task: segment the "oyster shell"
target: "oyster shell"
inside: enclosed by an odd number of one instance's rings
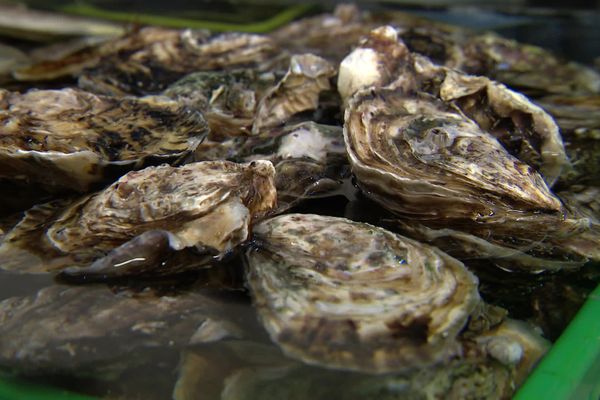
[[[454,360],[443,366],[426,368],[406,374],[389,374],[375,375],[344,371],[334,371],[300,364],[282,356],[276,347],[254,342],[225,340],[210,347],[204,346],[185,352],[180,368],[179,377],[173,395],[175,400],[186,400],[197,399],[200,393],[208,398],[235,399],[324,399],[338,398],[359,400],[367,398],[388,399],[420,399],[425,397],[454,399],[475,398],[498,399],[508,398],[514,390],[513,374],[511,369],[490,358],[480,358]]]
[[[178,349],[209,342],[222,337],[239,337],[240,329],[233,320],[245,321],[245,307],[226,303],[216,297],[196,292],[162,295],[146,291],[135,293],[131,291],[116,292],[103,286],[67,287],[56,285],[43,289],[33,296],[8,298],[0,302],[0,365],[3,369],[24,374],[52,374],[67,373],[73,376],[95,376],[100,371],[114,370],[118,373],[122,368],[144,364],[149,353],[163,349]],[[220,333],[215,336],[216,326],[220,326]]]
[[[253,132],[258,133],[264,128],[280,125],[293,115],[302,111],[317,109],[319,102],[319,94],[330,89],[329,79],[334,76],[336,72],[333,66],[323,58],[309,54],[291,56],[289,70],[278,84],[261,99],[257,107],[256,119],[253,126]]]
[[[404,44],[398,37],[398,31],[388,25],[374,30],[361,42],[360,47],[355,50],[342,61],[338,78],[338,90],[346,103],[352,94],[362,88],[389,85],[408,97],[415,93],[431,95],[477,124],[485,131],[497,138],[509,152],[540,171],[550,185],[555,182],[567,160],[563,144],[556,124],[541,108],[531,103],[523,96],[508,89],[504,86],[483,77],[470,76],[450,69],[432,64],[428,59],[410,53]]]
[[[456,337],[479,301],[476,278],[458,261],[435,249],[376,227],[339,218],[298,214],[288,214],[263,221],[252,230],[258,249],[247,252],[249,267],[248,282],[260,317],[272,340],[281,346],[286,354],[309,363],[335,368],[372,372],[402,371],[446,360],[458,351]]]
[[[531,168],[509,154],[499,142],[476,123],[442,102],[424,95],[407,96],[396,89],[381,88],[362,91],[353,98],[346,112],[344,132],[349,158],[359,184],[369,196],[392,211],[414,218],[449,222],[503,224],[510,220],[516,222],[528,215],[562,220],[561,203],[550,191],[540,175]]]
[[[94,42],[80,48],[75,48],[73,52],[68,52],[59,58],[49,57],[44,57],[38,62],[26,67],[15,70],[12,75],[17,79],[23,81],[39,81],[50,80],[67,77],[75,77],[80,75],[84,69],[97,65],[103,57],[113,56],[121,53],[134,52],[158,42],[167,48],[166,44],[175,42],[179,36],[180,32],[176,30],[154,27],[145,27],[117,38],[100,43]]]
[[[85,264],[102,257],[115,248],[105,259],[87,269],[68,271],[72,274],[109,277],[149,271],[159,274],[168,274],[178,271],[162,267],[160,263],[146,263],[153,260],[150,255],[168,249],[179,250],[194,246],[204,253],[222,255],[247,238],[250,223],[275,206],[276,194],[273,184],[274,168],[269,161],[256,161],[246,164],[223,161],[190,163],[178,168],[165,165],[128,173],[104,190],[76,201],[65,208],[49,205],[32,209],[18,225],[5,236],[0,251],[1,268],[30,272],[61,269],[70,264]],[[125,261],[137,251],[145,256],[140,264]],[[42,249],[30,249],[31,238],[42,241]],[[137,235],[146,235],[141,238],[135,239]],[[191,264],[180,268],[195,267]]]
[[[263,130],[284,124],[294,115],[304,111],[317,109],[319,105],[319,94],[330,89],[329,79],[336,73],[334,67],[323,59],[311,54],[292,55],[285,75],[276,67],[272,71],[261,73],[257,70],[251,70],[196,72],[185,77],[168,88],[163,94],[181,100],[204,113],[211,129],[210,140],[218,141],[235,136],[248,135],[258,135]]]
[[[128,170],[141,167],[150,160],[159,161],[174,160],[194,150],[207,133],[207,124],[201,114],[165,97],[151,96],[140,98],[129,97],[120,99],[96,95],[76,89],[57,90],[32,90],[24,94],[0,90],[0,178],[28,183],[33,182],[48,189],[70,189],[87,192],[93,184],[117,177]]]
[[[267,159],[273,163],[276,171],[275,184],[277,191],[277,213],[281,213],[307,198],[330,196],[339,192],[345,180],[350,179],[350,172],[343,140],[342,128],[335,126],[324,125],[311,122],[305,122],[280,128],[272,129],[264,132],[258,137],[249,140],[240,148],[240,154],[245,161],[250,161],[254,159]]]
[[[121,52],[104,57],[93,67],[79,75],[79,86],[99,93],[117,95],[133,94],[138,95],[159,93],[164,90],[171,84],[191,72],[217,70],[237,68],[266,66],[276,57],[277,47],[271,39],[265,36],[237,33],[226,33],[210,37],[206,32],[185,31],[170,31],[164,38],[154,41],[145,40],[147,44],[139,48]]]

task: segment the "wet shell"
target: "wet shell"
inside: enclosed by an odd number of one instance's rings
[[[268,130],[262,133],[260,137],[250,139],[244,145],[241,150],[244,160],[249,161],[256,159],[268,159],[274,164],[276,171],[275,183],[277,190],[277,212],[281,213],[304,199],[312,197],[322,197],[338,193],[345,179],[350,180],[350,172],[341,127],[318,124],[310,121],[297,124]]]
[[[129,97],[120,99],[96,95],[76,89],[57,90],[33,90],[23,94],[0,91],[0,178],[35,183],[49,189],[72,189],[85,192],[95,183],[113,179],[128,170],[141,167],[150,160],[174,160],[194,150],[207,133],[207,124],[201,114],[165,97],[151,96],[140,98]]]
[[[205,33],[186,30],[170,32],[164,38],[153,42],[145,43],[142,47],[112,54],[102,58],[98,64],[79,75],[79,86],[94,92],[106,94],[119,95],[131,94],[138,95],[159,93],[176,81],[191,72],[221,70],[226,69],[267,66],[277,56],[277,47],[271,39],[265,36],[237,33],[228,33],[212,36]]]
[[[445,360],[459,350],[455,338],[478,303],[477,280],[461,263],[438,250],[373,226],[338,218],[314,215],[288,214],[262,222],[253,229],[258,249],[247,252],[249,267],[248,282],[260,317],[271,338],[290,356],[309,363],[328,367],[369,372],[381,372],[407,370]]]
[[[552,118],[522,95],[508,89],[503,85],[483,77],[475,77],[433,64],[426,58],[410,53],[402,41],[398,39],[398,32],[389,25],[374,30],[362,41],[360,46],[344,59],[341,65],[338,80],[338,89],[346,103],[353,93],[362,88],[389,85],[408,97],[416,93],[431,95],[470,119],[482,129],[497,138],[510,153],[532,166],[542,173],[549,184],[553,184],[559,175],[561,170],[567,163],[566,153],[557,127]]]
[[[82,198],[64,209],[57,211],[50,208],[36,210],[38,215],[28,213],[26,218],[5,236],[0,252],[3,268],[37,272],[64,267],[64,264],[53,265],[46,254],[34,256],[28,247],[31,236],[39,237],[41,231],[46,245],[60,254],[75,256],[81,262],[93,260],[118,247],[126,254],[136,254],[124,245],[139,235],[158,230],[168,232],[167,243],[170,248],[177,250],[191,247],[223,254],[248,238],[249,224],[275,206],[276,194],[273,182],[275,170],[269,161],[256,161],[246,164],[240,164],[224,161],[194,163],[176,168],[165,165],[128,173],[106,189],[96,194]],[[138,245],[162,250],[164,234],[157,237],[151,236],[137,242]],[[29,262],[18,263],[16,254],[29,254]],[[119,268],[104,266],[115,274],[119,274]],[[120,255],[112,253],[107,256],[119,259]],[[122,263],[123,270],[127,271],[127,263]],[[160,274],[173,272],[159,269]],[[94,269],[88,272],[105,272]]]
[[[240,307],[197,292],[166,295],[157,295],[148,290],[140,293],[125,291],[118,293],[105,286],[68,287],[55,285],[44,289],[30,296],[9,298],[0,302],[0,364],[3,368],[22,373],[66,373],[77,376],[103,376],[113,368],[117,373],[124,367],[144,364],[153,352],[162,349],[179,349],[215,340],[215,327],[220,326],[223,333],[219,336],[237,335],[236,323],[246,318]]]
[[[509,154],[499,142],[470,119],[443,103],[424,95],[409,97],[393,89],[382,88],[362,91],[355,96],[346,112],[344,133],[350,161],[359,184],[367,195],[394,212],[419,219],[450,222],[503,224],[510,220],[515,223],[529,213],[543,212],[560,220],[561,203],[550,191],[541,176],[530,167]]]

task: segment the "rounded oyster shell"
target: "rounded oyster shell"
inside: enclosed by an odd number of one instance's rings
[[[150,160],[174,160],[195,149],[207,133],[207,123],[200,113],[166,97],[152,96],[140,98],[116,98],[96,95],[76,89],[57,90],[33,90],[23,94],[0,90],[0,178],[19,181],[33,182],[49,189],[72,189],[85,192],[95,183],[114,178],[131,169],[140,167]]]
[[[166,165],[130,172],[99,193],[85,197],[62,209],[47,207],[34,209],[10,232],[5,236],[0,251],[1,268],[39,272],[48,269],[57,269],[73,263],[73,259],[53,264],[51,254],[64,257],[68,255],[83,263],[96,259],[119,246],[122,254],[135,254],[126,244],[140,234],[151,235],[132,243],[159,251],[166,247],[164,240],[174,251],[194,246],[202,250],[210,249],[218,254],[224,253],[248,238],[250,224],[275,206],[276,193],[273,181],[275,170],[270,162],[258,160],[245,164],[222,161],[193,163],[177,168]],[[121,269],[109,263],[93,266],[89,273],[119,274]],[[32,236],[36,241],[41,238],[50,251],[36,256],[29,247]],[[149,233],[157,230],[169,232],[167,239],[163,235],[153,236]],[[119,259],[121,254],[108,254],[109,259]],[[159,269],[160,263],[153,266],[164,274],[172,271]],[[120,263],[123,270],[127,271],[128,263]]]
[[[433,248],[373,226],[338,218],[314,215],[288,214],[264,221],[253,229],[258,249],[247,252],[249,267],[248,282],[260,317],[271,337],[289,355],[309,363],[335,368],[373,372],[405,370],[445,360],[458,350],[455,338],[478,303],[477,280],[460,262]]]

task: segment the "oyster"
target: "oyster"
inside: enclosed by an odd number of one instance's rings
[[[258,133],[264,128],[280,125],[293,115],[302,111],[316,109],[319,103],[319,94],[330,89],[329,79],[335,75],[336,71],[330,63],[320,57],[310,54],[291,56],[289,70],[278,84],[261,99],[257,107],[256,119],[253,126],[253,132]]]
[[[333,398],[354,399],[376,398],[381,399],[420,399],[425,397],[454,399],[475,398],[498,399],[508,398],[514,390],[514,381],[511,369],[492,359],[483,357],[454,360],[443,366],[427,368],[404,374],[389,374],[375,375],[344,371],[335,371],[300,364],[281,355],[277,348],[257,342],[225,340],[209,346],[203,346],[184,353],[173,398],[177,400],[197,399],[200,393],[208,398],[235,399],[329,399]]]
[[[567,160],[563,144],[556,124],[541,108],[531,103],[523,96],[508,89],[504,86],[483,77],[469,76],[453,70],[432,64],[428,59],[410,53],[404,44],[398,37],[398,32],[389,25],[374,30],[361,43],[360,47],[355,50],[342,61],[338,78],[338,89],[345,102],[359,89],[371,86],[384,86],[388,84],[409,98],[415,93],[431,95],[478,125],[483,130],[497,138],[509,152],[540,171],[551,186],[555,182]]]
[[[168,87],[163,94],[169,97],[182,101],[187,105],[203,112],[210,127],[210,131],[208,145],[215,142],[215,146],[231,137],[251,135],[257,104],[265,92],[271,88],[277,78],[274,73],[259,74],[256,70],[246,69],[231,71],[204,71],[191,73]],[[202,148],[208,147],[205,142],[197,152],[202,153]]]
[[[55,204],[37,207],[27,212],[24,219],[5,236],[0,251],[0,264],[3,269],[14,269],[26,272],[37,272],[60,269],[70,265],[82,265],[101,259],[90,267],[65,271],[72,275],[110,277],[147,272],[161,274],[177,272],[176,268],[165,268],[152,255],[169,249],[180,250],[191,247],[211,256],[224,254],[248,238],[249,224],[275,206],[276,194],[273,184],[274,170],[271,162],[258,160],[244,165],[225,161],[193,163],[177,168],[165,165],[128,173],[103,191],[82,198],[62,208]],[[31,248],[31,243],[41,245],[41,249]],[[180,268],[192,268],[196,266],[183,264]],[[136,252],[143,256],[135,257]]]
[[[33,90],[23,94],[0,90],[0,179],[34,183],[51,190],[68,189],[87,192],[93,184],[115,178],[128,170],[141,167],[150,160],[159,161],[175,160],[194,150],[207,133],[207,124],[201,114],[165,97],[151,96],[140,98],[129,97],[120,99],[96,95],[76,89],[57,90]]]
[[[160,295],[148,290],[137,293],[130,291],[115,292],[103,286],[67,287],[57,285],[43,289],[33,296],[8,298],[0,302],[0,365],[3,369],[23,374],[48,373],[65,373],[78,376],[95,376],[99,372],[118,372],[126,366],[144,365],[148,353],[162,349],[179,349],[225,337],[238,337],[241,333],[234,320],[245,321],[245,309],[238,305],[226,303],[216,297],[192,291],[178,294]]]
[[[369,372],[401,371],[445,361],[459,350],[456,337],[479,302],[476,279],[460,262],[433,248],[373,226],[338,218],[314,215],[288,214],[263,221],[253,231],[258,249],[247,252],[249,268],[248,281],[260,318],[271,337],[289,355],[309,363],[328,367]]]
[[[262,133],[259,137],[248,140],[240,149],[239,155],[246,161],[250,161],[254,159],[268,159],[274,164],[276,172],[275,179],[275,184],[277,191],[277,213],[283,212],[306,198],[332,195],[340,191],[345,180],[351,178],[344,145],[341,127],[318,124],[311,122],[305,122],[280,128],[272,129]]]
[[[115,56],[120,53],[134,52],[158,42],[167,48],[166,43],[172,43],[176,41],[180,32],[175,30],[156,27],[145,27],[145,28],[131,32],[118,38],[99,43],[93,40],[89,45],[74,49],[60,57],[42,57],[38,62],[23,68],[18,69],[13,72],[15,78],[22,81],[40,81],[79,76],[85,68],[89,68],[98,64],[103,57]]]
[[[153,94],[163,91],[172,83],[192,72],[251,67],[266,67],[276,58],[277,48],[274,42],[268,37],[257,35],[237,33],[226,33],[210,37],[206,32],[194,32],[186,30],[168,32],[164,39],[151,42],[146,39],[147,44],[139,48],[128,51],[124,51],[101,58],[100,62],[83,72],[79,77],[79,86],[100,93],[116,95],[132,94],[136,95]]]
[[[257,70],[250,70],[196,72],[185,77],[169,87],[163,94],[181,100],[204,113],[211,129],[210,140],[217,141],[239,135],[258,135],[263,130],[281,125],[289,120],[294,115],[304,111],[317,109],[319,105],[319,94],[330,89],[329,79],[336,73],[333,66],[323,59],[311,54],[293,55],[290,60],[289,67],[285,75],[276,68],[272,71],[261,73]]]

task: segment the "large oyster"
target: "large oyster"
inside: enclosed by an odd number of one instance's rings
[[[143,365],[153,351],[180,349],[230,336],[239,337],[242,333],[237,323],[251,324],[242,305],[228,304],[217,297],[192,291],[183,293],[158,294],[148,290],[138,293],[125,290],[117,292],[103,286],[69,287],[56,285],[43,289],[33,296],[8,298],[0,302],[0,366],[4,369],[23,374],[42,373],[67,373],[71,375],[101,377],[96,374],[111,372],[118,373],[122,368]]]
[[[479,302],[476,279],[461,263],[438,250],[373,226],[338,218],[314,215],[288,214],[264,221],[253,229],[257,248],[247,253],[249,267],[248,282],[260,317],[271,337],[289,355],[309,363],[335,368],[372,372],[399,371],[447,360],[458,351],[456,337]]]
[[[562,141],[556,124],[541,108],[531,103],[523,96],[505,87],[484,77],[475,77],[433,64],[426,58],[410,53],[404,44],[398,37],[398,32],[390,26],[376,28],[361,43],[360,47],[355,50],[341,62],[338,80],[338,90],[346,102],[354,92],[362,88],[389,85],[408,97],[414,93],[429,94],[474,122],[485,131],[498,139],[509,152],[540,171],[550,185],[556,180],[567,161]]]
[[[195,149],[207,133],[207,124],[200,113],[166,97],[152,96],[137,98],[130,97],[120,99],[96,95],[76,89],[57,90],[33,90],[23,94],[0,90],[0,178],[27,183],[34,183],[49,189],[72,189],[85,192],[95,183],[114,178],[131,169],[141,167],[150,160],[159,161],[174,160]]]
[[[165,165],[128,173],[103,191],[80,199],[62,209],[51,204],[33,208],[18,225],[5,236],[0,251],[0,264],[2,268],[33,272],[59,269],[67,265],[84,265],[95,259],[101,258],[88,269],[71,271],[72,274],[109,277],[155,270],[159,275],[178,271],[162,267],[159,259],[151,255],[169,248],[176,250],[193,247],[211,255],[221,255],[247,239],[251,222],[275,206],[276,194],[273,184],[274,168],[270,162],[260,160],[245,164],[222,161],[193,163],[177,168]],[[189,268],[195,265],[184,265],[180,268]]]

